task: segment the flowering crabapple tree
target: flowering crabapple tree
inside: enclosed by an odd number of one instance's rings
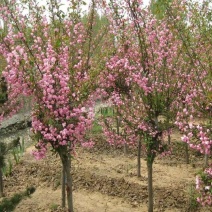
[[[194,84],[196,88],[190,89],[190,92],[185,101],[187,107],[182,108],[182,116],[186,117],[187,121],[187,127],[192,129],[193,125],[190,124],[195,121],[193,117],[196,116],[208,120],[210,126],[211,118],[211,63],[211,53],[212,49],[210,36],[211,30],[210,20],[207,18],[210,8],[208,4],[207,5],[205,0],[204,3],[201,7],[200,5],[187,2],[186,6],[180,7],[176,10],[179,13],[183,10],[184,16],[187,14],[187,18],[186,16],[185,19],[189,20],[189,25],[184,22],[173,22],[173,28],[176,27],[176,32],[178,36],[182,41],[185,48],[185,52],[186,60],[190,62],[190,66],[187,67],[192,68],[192,73],[195,77]],[[211,153],[205,153],[210,150],[210,146],[211,144],[206,141],[205,145],[202,137],[198,142],[193,140],[194,144],[189,146],[195,148],[203,153],[209,154]],[[170,19],[177,15],[180,17],[181,14],[177,14],[172,10],[168,8]],[[206,127],[207,124],[202,122],[202,127]],[[184,128],[183,123],[181,123],[179,128]],[[210,129],[206,129],[208,130],[208,136],[210,133]],[[194,126],[195,129],[198,126]],[[192,136],[190,134],[190,139]],[[201,120],[199,123],[201,124]],[[184,139],[186,140],[186,136]]]
[[[141,136],[135,134],[133,130],[125,124],[125,123],[121,118],[119,111],[118,112],[119,107],[118,107],[115,114],[114,112],[112,116],[102,116],[100,123],[101,126],[107,142],[112,146],[118,147],[119,148],[123,146],[124,148],[124,153],[126,156],[128,152],[128,148],[136,148],[137,146],[137,176],[141,178],[141,148],[142,150]]]
[[[164,154],[167,145],[164,141],[164,134],[168,131],[170,127],[166,122],[168,119],[174,123],[179,108],[181,108],[182,101],[186,96],[189,91],[188,83],[192,83],[192,76],[187,68],[187,62],[184,60],[182,52],[182,41],[178,39],[170,28],[169,24],[165,19],[160,21],[154,18],[150,12],[146,9],[142,8],[142,1],[136,1],[126,0],[121,2],[111,1],[106,10],[110,20],[111,26],[111,31],[116,39],[116,51],[114,56],[108,61],[107,68],[103,73],[101,84],[110,94],[110,101],[118,108],[119,114],[125,125],[133,131],[135,138],[141,137],[143,141],[142,143],[145,149],[146,155],[148,174],[148,190],[149,194],[148,209],[149,212],[153,212],[153,193],[152,176],[153,170],[152,165],[157,154]],[[120,18],[115,15],[118,13]]]
[[[211,65],[212,45],[211,34],[212,30],[211,25],[211,8],[210,1],[202,1],[202,4],[195,4],[191,1],[184,2],[180,5],[176,5],[172,8],[167,7],[167,14],[171,20],[174,17],[179,17],[183,15],[185,20],[189,20],[189,23],[177,21],[172,22],[172,27],[176,30],[176,34],[183,43],[185,55],[185,59],[187,60],[195,80],[193,80],[193,84],[190,88],[190,92],[187,94],[184,105],[178,113],[178,117],[176,123],[183,134],[182,141],[188,144],[191,148],[196,150],[205,155],[205,164],[206,170],[197,176],[197,191],[201,194],[197,201],[204,205],[212,205],[212,189],[211,191],[212,169],[211,164],[208,163],[208,159],[211,154],[212,146],[212,102]]]
[[[95,5],[92,1],[91,8],[91,12],[87,22],[84,25],[81,20],[80,8],[84,1],[71,1],[66,3],[67,9],[65,12],[61,9],[62,5],[60,1],[54,0],[47,1],[45,5],[40,4],[39,1],[10,1],[5,0],[3,5],[0,6],[1,17],[8,25],[8,32],[1,42],[1,52],[7,61],[7,66],[3,73],[9,84],[15,84],[17,89],[13,90],[13,94],[25,93],[30,94],[33,98],[32,126],[33,136],[37,142],[36,149],[33,154],[37,160],[45,157],[47,149],[50,146],[60,157],[66,178],[66,188],[68,207],[69,211],[73,212],[72,184],[72,180],[70,172],[71,166],[71,159],[75,153],[75,146],[79,143],[86,147],[92,147],[94,143],[86,138],[86,131],[92,126],[93,116],[93,105],[90,93],[93,88],[92,65],[91,54],[96,47],[93,42],[92,31]],[[64,198],[61,205],[65,206]],[[64,191],[62,188],[62,193],[64,196]],[[25,15],[22,11],[26,11]]]
[[[199,195],[197,198],[197,201],[203,206],[211,206],[212,204],[212,176],[211,178],[212,174],[211,168],[206,168],[203,172],[199,173],[196,177],[196,190],[198,191]]]

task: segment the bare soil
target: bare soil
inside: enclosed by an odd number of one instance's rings
[[[146,212],[148,199],[146,162],[142,157],[142,177],[137,178],[136,173],[136,150],[131,150],[128,155],[123,155],[123,149],[115,149],[102,142],[102,138],[97,136],[96,139],[97,144],[94,149],[89,150],[78,147],[76,151],[76,156],[72,162],[72,169],[74,197],[74,207],[76,212]],[[36,190],[30,197],[22,200],[15,210],[17,212],[68,211],[59,207],[61,203],[61,190],[60,186],[61,172],[61,166],[59,158],[49,152],[46,158],[42,160],[36,161],[31,154],[33,147],[29,147],[18,165],[13,168],[12,175],[6,178],[4,182],[5,186],[5,196],[9,197],[13,194],[25,190],[27,186],[35,186]],[[155,212],[178,212],[195,211],[208,212],[212,211],[210,208],[192,207],[193,202],[192,199],[191,186],[194,185],[196,172],[203,168],[203,157],[192,154],[190,164],[185,164],[183,149],[183,145],[175,145],[174,155],[163,158],[157,158],[154,164],[153,183],[154,181],[154,204]],[[178,139],[177,135],[173,139],[174,142]]]

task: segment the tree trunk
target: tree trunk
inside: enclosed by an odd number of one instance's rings
[[[190,160],[189,162],[189,154],[188,145],[189,144],[185,143],[185,147],[186,159],[186,164],[189,164]]]
[[[0,170],[0,197],[3,197],[4,196],[3,191],[3,175],[1,167]]]
[[[153,168],[153,162],[149,161],[147,161],[148,177],[148,212],[153,212],[153,178],[152,180],[153,176],[152,178]]]
[[[120,133],[119,122],[119,119],[116,115],[116,133],[119,137]],[[117,149],[117,143],[115,143],[115,149]]]
[[[124,145],[124,155],[126,156],[128,153],[128,147],[127,142],[125,142]],[[126,135],[124,135],[125,141],[126,141]]]
[[[66,190],[67,198],[68,208],[68,212],[74,212],[73,205],[72,183],[72,177],[70,172],[71,170],[71,159],[70,154],[68,155],[62,156],[62,162],[65,169],[66,179]]]
[[[168,143],[170,146],[171,142],[171,136],[169,131],[168,133]]]
[[[66,179],[65,168],[66,167],[62,166],[62,175],[61,179],[62,193],[62,200],[61,198],[62,202],[62,207],[65,208],[66,202],[66,191],[65,193]]]
[[[126,156],[128,153],[128,146],[126,142],[124,145],[124,155]]]
[[[120,118],[116,117],[116,129],[117,135],[120,135],[120,130],[119,123],[119,119]]]
[[[137,160],[137,177],[141,177],[141,136],[139,136],[138,145]]]
[[[209,163],[208,165],[208,154],[205,154],[204,161],[204,166],[205,168],[208,167]]]

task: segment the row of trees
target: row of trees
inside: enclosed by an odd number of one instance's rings
[[[163,139],[165,134],[170,134],[173,124],[177,125],[184,135],[181,139],[191,147],[206,155],[205,167],[208,167],[208,157],[211,153],[211,72],[211,53],[212,49],[211,36],[208,34],[211,30],[209,15],[210,11],[209,2],[205,2],[201,5],[186,1],[173,1],[172,3],[165,1],[163,7],[165,10],[159,21],[150,13],[142,9],[142,5],[137,2],[124,1],[121,6],[113,2],[111,8],[106,9],[112,13],[115,9],[120,8],[119,15],[113,23],[114,35],[121,34],[120,41],[117,45],[117,51],[114,57],[111,58],[107,64],[103,79],[107,79],[103,85],[110,91],[110,99],[117,108],[118,115],[122,120],[123,139],[114,135],[114,131],[108,131],[108,124],[112,120],[108,120],[105,125],[106,128],[105,133],[110,143],[117,139],[125,145],[127,142],[131,142],[130,136],[134,138],[133,142],[138,142],[138,151],[140,151],[140,137],[143,141],[143,147],[146,151],[148,173],[149,211],[153,211],[152,204],[152,164],[157,153],[160,154],[167,150],[167,143]],[[198,201],[204,205],[211,204],[211,173],[209,168],[201,178],[201,190],[198,184],[197,188],[202,194]],[[200,116],[205,122],[201,126]],[[208,189],[203,189],[205,185]]]
[[[83,17],[80,9],[84,1],[72,1],[67,4],[67,12],[62,11],[60,1],[54,0],[49,0],[45,6],[33,0],[13,1],[3,0],[0,10],[1,17],[4,22],[5,32],[1,34],[0,52],[8,62],[3,74],[9,86],[8,97],[12,106],[20,95],[29,95],[33,97],[32,127],[37,150],[33,153],[37,159],[43,158],[49,146],[60,156],[63,167],[63,179],[67,179],[66,187],[67,199],[69,211],[73,212],[72,183],[70,172],[71,162],[77,142],[87,147],[92,147],[93,141],[87,139],[86,132],[91,128],[94,117],[93,108],[96,100],[103,97],[115,106],[117,121],[121,123],[124,137],[118,132],[121,145],[138,143],[139,149],[143,146],[146,153],[148,174],[149,212],[153,212],[153,200],[152,169],[154,160],[157,155],[167,151],[167,144],[164,140],[164,134],[170,135],[173,124],[177,125],[184,135],[182,139],[192,148],[196,149],[207,156],[211,155],[211,115],[212,111],[211,94],[211,57],[212,53],[210,9],[209,1],[205,1],[200,5],[186,0],[163,1],[162,10],[155,10],[156,6],[153,1],[150,8],[144,8],[141,0],[105,1],[92,1],[88,15]],[[201,189],[198,183],[198,189],[201,194],[199,201],[204,204],[211,204],[211,197],[212,189],[210,184],[212,175],[210,166],[206,171],[207,181],[198,178],[201,185],[210,187],[206,190]],[[105,124],[105,134],[112,144],[117,136],[109,130],[108,125],[113,124],[109,119]],[[201,126],[195,124],[195,117],[203,118],[209,122]],[[63,198],[62,205],[65,206],[65,180],[63,180],[62,194]],[[97,11],[101,11],[102,19],[98,16]]]

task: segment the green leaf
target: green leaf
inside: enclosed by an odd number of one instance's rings
[[[82,1],[82,5],[86,5],[88,4],[84,1]]]
[[[61,47],[61,43],[62,44],[60,40],[58,39],[56,42],[55,47],[56,45],[56,49],[57,48]]]

